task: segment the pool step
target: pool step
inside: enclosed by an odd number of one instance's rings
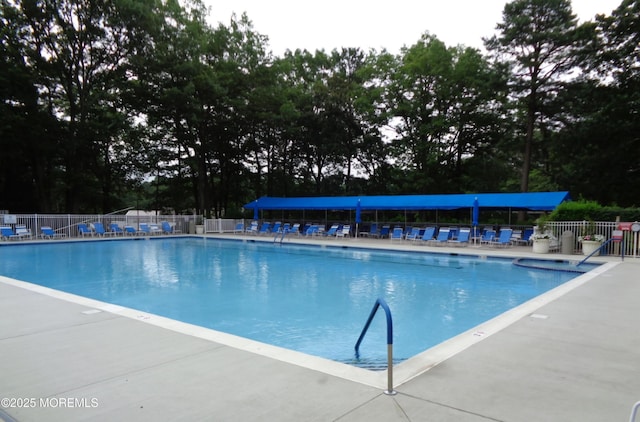
[[[386,358],[374,359],[376,358],[371,359],[355,358],[355,357],[351,359],[341,360],[341,362],[350,365],[369,370],[380,371],[387,370],[387,362]],[[406,359],[394,359],[393,365],[395,365],[405,360]]]

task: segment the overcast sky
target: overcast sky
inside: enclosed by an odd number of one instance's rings
[[[412,46],[426,30],[436,36],[448,46],[461,44],[482,49],[482,38],[493,35],[496,24],[502,20],[502,11],[506,1],[500,0],[395,0],[384,4],[375,0],[326,0],[318,2],[310,2],[302,0],[203,0],[211,8],[210,17],[212,25],[221,22],[227,26],[233,11],[240,17],[243,12],[247,13],[256,31],[269,37],[269,46],[276,56],[282,56],[285,50],[306,49],[312,52],[323,47],[327,51],[343,47],[359,47],[365,51],[373,48],[379,51],[383,48],[397,54],[403,45]],[[623,0],[572,0],[573,11],[581,21],[589,20],[599,13],[610,14]]]

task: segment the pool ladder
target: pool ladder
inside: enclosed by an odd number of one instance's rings
[[[387,389],[383,392],[388,395],[393,395],[397,394],[393,387],[393,328],[391,312],[387,304],[382,298],[378,298],[375,303],[371,311],[367,321],[355,345],[355,350],[356,358],[359,358],[359,348],[362,341],[378,309],[382,307],[386,314],[387,330]]]
[[[280,242],[278,243],[282,244],[286,235],[289,231],[289,229],[285,229],[281,231],[283,232],[276,232],[276,234],[274,237],[273,243]],[[279,241],[278,239],[279,237]]]

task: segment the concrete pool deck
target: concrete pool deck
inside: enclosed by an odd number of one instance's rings
[[[544,303],[533,302],[530,309],[496,332],[476,330],[467,334],[474,339],[459,352],[421,373],[393,385],[397,395],[385,395],[376,378],[386,379],[383,373],[374,373],[368,382],[355,382],[351,367],[344,368],[345,376],[308,365],[291,363],[273,356],[278,350],[261,351],[253,342],[242,348],[242,339],[231,339],[238,347],[213,340],[196,330],[192,335],[166,321],[141,313],[67,295],[0,277],[0,421],[160,420],[273,421],[587,421],[628,420],[633,404],[640,399],[640,361],[639,258],[598,257],[590,259],[608,263],[604,269],[585,276],[572,288]],[[364,239],[348,239],[327,243],[333,245],[375,247],[451,253],[581,260],[581,255],[532,255],[529,248],[438,248]],[[400,363],[395,372],[404,372]]]

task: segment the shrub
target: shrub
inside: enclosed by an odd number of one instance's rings
[[[594,201],[579,200],[581,201],[575,201],[565,202],[559,205],[550,215],[550,219],[554,221],[582,221],[586,220],[599,221],[614,221],[618,218],[622,221],[640,221],[640,208],[624,208],[613,206],[604,207]]]

